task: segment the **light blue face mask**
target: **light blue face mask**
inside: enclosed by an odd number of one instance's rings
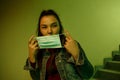
[[[41,36],[37,37],[36,38],[38,42],[38,46],[40,47],[40,49],[53,48],[62,48],[62,44],[61,43],[59,34],[56,35],[45,36]]]

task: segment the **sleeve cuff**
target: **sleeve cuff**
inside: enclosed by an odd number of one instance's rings
[[[77,65],[83,65],[84,63],[84,58],[83,53],[80,53],[79,56],[76,61],[74,59],[72,55],[67,61],[71,63],[73,63]],[[81,54],[81,55],[80,56],[80,54]]]
[[[24,66],[24,70],[35,70],[36,66],[36,63],[31,63],[28,58],[26,61],[26,65]]]

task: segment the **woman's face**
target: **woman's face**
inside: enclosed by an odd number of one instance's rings
[[[56,34],[59,34],[60,30],[60,27],[57,19],[52,15],[47,15],[49,16],[44,16],[41,18],[40,25],[40,31],[44,37],[45,36]]]

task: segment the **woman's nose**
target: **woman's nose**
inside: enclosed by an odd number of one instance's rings
[[[52,34],[52,28],[50,26],[48,29],[48,34]]]

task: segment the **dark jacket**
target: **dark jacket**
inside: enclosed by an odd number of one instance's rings
[[[65,55],[69,54],[64,48],[60,50],[60,51],[56,57],[55,58],[55,62],[59,73],[61,78],[61,80],[79,80],[88,79],[92,76],[94,71],[93,67],[87,58],[84,51],[83,50],[79,44],[80,52],[79,57],[76,62],[75,60],[74,60],[72,56],[69,57],[69,58]],[[45,80],[46,69],[46,65],[48,58],[49,60],[50,54],[45,52],[43,56],[42,63],[42,65],[41,70],[38,66],[37,67],[38,63],[36,63],[36,67],[34,69],[31,65],[28,59],[26,62],[26,65],[24,67],[25,70],[29,70],[32,78],[34,80]]]

